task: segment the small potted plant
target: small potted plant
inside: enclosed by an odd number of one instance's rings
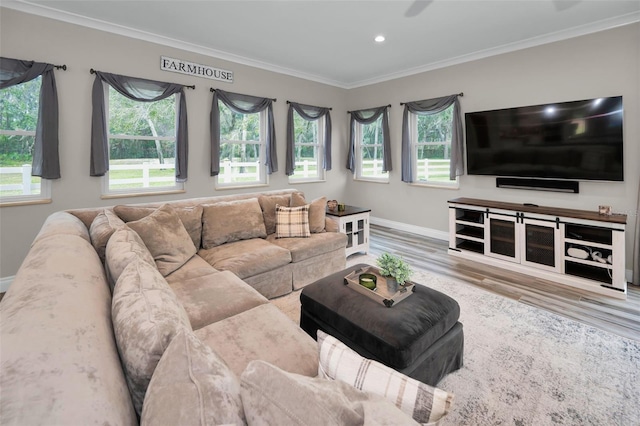
[[[413,271],[411,269],[408,263],[398,256],[395,256],[388,253],[383,253],[377,260],[377,264],[380,274],[386,278],[388,291],[393,294],[398,291],[398,285],[403,285],[408,281],[409,281]]]

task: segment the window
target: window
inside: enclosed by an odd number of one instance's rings
[[[290,181],[300,182],[324,180],[325,177],[323,164],[324,158],[324,142],[325,116],[313,121],[305,120],[297,111],[293,111],[294,131],[294,154],[295,166],[294,173],[289,178]]]
[[[441,186],[457,186],[458,179],[450,180],[451,147],[453,114],[454,104],[446,109],[438,113],[426,115],[410,113],[410,123],[412,135],[411,141],[412,159],[413,183]]]
[[[50,198],[50,181],[36,176],[31,176],[35,135],[38,117],[40,91],[42,78],[38,77],[30,81],[0,90],[0,203],[45,200]]]
[[[375,122],[368,124],[356,123],[355,145],[356,165],[356,179],[388,182],[389,178],[389,173],[383,171],[383,158],[384,154],[383,137],[382,114]]]
[[[142,102],[129,99],[119,93],[109,85],[105,84],[107,103],[109,154],[109,170],[104,179],[105,187],[103,192],[110,195],[180,190],[185,186],[177,181],[175,177],[176,142],[176,113],[178,106],[178,95],[173,95],[160,101],[150,102]]]
[[[217,177],[217,187],[232,187],[258,185],[267,183],[265,159],[266,155],[266,144],[265,137],[266,109],[258,113],[245,114],[232,112],[224,103],[219,102],[220,120],[220,171]]]

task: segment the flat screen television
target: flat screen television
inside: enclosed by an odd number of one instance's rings
[[[466,113],[465,117],[467,174],[472,175],[490,175],[494,176],[606,181],[623,181],[623,96],[613,97]]]

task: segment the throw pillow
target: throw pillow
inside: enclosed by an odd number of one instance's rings
[[[138,234],[125,225],[123,227],[115,231],[109,240],[106,251],[105,267],[112,292],[120,276],[129,263],[136,259],[142,260],[155,268],[156,263],[148,249]]]
[[[200,248],[201,244],[202,228],[202,218],[203,208],[200,204],[196,206],[190,206],[180,207],[172,206],[179,217],[190,236],[196,248]],[[116,205],[113,209],[116,214],[125,222],[136,221],[145,217],[157,210],[157,207],[148,207],[121,205]]]
[[[264,195],[257,197],[262,210],[267,236],[276,232],[276,205],[279,205],[289,207],[291,198],[289,194],[285,195],[274,195],[268,196]]]
[[[210,425],[231,424],[240,425],[245,424],[244,413],[241,400],[239,380],[226,364],[213,350],[203,343],[191,332],[185,329],[177,334],[164,352],[154,372],[145,396],[141,419],[141,425],[186,425],[191,424]]]
[[[117,346],[124,369],[125,375],[136,411],[140,416],[146,390],[158,362],[174,336],[183,329],[191,330],[189,319],[174,293],[156,268],[139,259],[135,259],[124,270],[117,282],[112,299],[112,320]]]
[[[130,222],[126,225],[139,234],[152,255],[161,274],[166,276],[178,269],[192,257],[196,254],[197,250],[178,215],[170,205],[165,204],[148,216],[136,221]]]
[[[309,212],[309,224],[311,233],[318,233],[325,232],[326,206],[326,197],[320,197],[309,203],[310,207]],[[294,207],[301,206],[307,204],[303,194],[299,193],[293,193],[291,197],[291,206]]]
[[[452,394],[410,378],[378,362],[364,358],[335,338],[318,329],[317,338],[319,350],[319,376],[335,380],[340,380],[364,391],[374,393],[386,398],[407,414],[420,423],[426,423],[437,422],[449,412],[453,398]]]
[[[115,231],[118,228],[124,225],[124,223],[112,210],[105,209],[104,211],[98,214],[91,224],[89,232],[90,234],[91,242],[103,263],[104,263],[105,259],[106,246],[111,236]]]
[[[276,238],[306,237],[306,238],[310,237],[309,222],[309,206],[307,205],[296,207],[284,207],[276,204]]]
[[[263,214],[257,198],[252,198],[244,200],[238,200],[227,202],[219,202],[215,204],[204,205],[203,220],[203,229],[202,244],[203,248],[208,249],[218,246],[225,243],[256,238],[266,238],[266,231]]]
[[[303,425],[307,426],[344,425],[417,425],[417,423],[385,399],[373,394],[360,391],[343,382],[309,377],[287,372],[264,361],[256,360],[249,363],[240,378],[242,401],[247,422],[250,426],[259,425]]]

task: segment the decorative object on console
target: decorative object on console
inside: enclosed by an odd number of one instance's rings
[[[612,210],[611,206],[601,205],[599,207],[599,214],[604,215],[610,215],[612,214]]]
[[[337,200],[330,200],[328,201],[327,202],[327,208],[332,211],[336,211],[338,204]]]

